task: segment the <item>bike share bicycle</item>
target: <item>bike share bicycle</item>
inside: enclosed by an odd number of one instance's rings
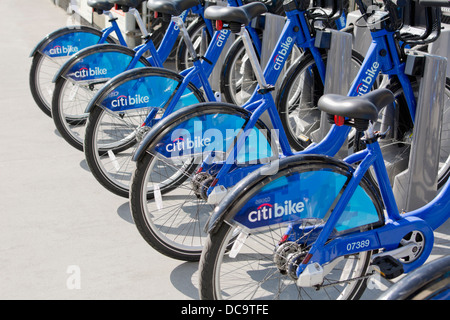
[[[30,55],[33,59],[30,71],[29,83],[31,92],[34,99],[39,108],[46,114],[51,117],[51,98],[53,94],[54,88],[52,80],[57,71],[72,55],[87,47],[97,44],[117,42],[110,35],[115,33],[120,44],[127,47],[127,44],[119,28],[115,18],[110,11],[115,6],[111,1],[99,0],[89,0],[87,4],[96,12],[108,16],[111,25],[105,29],[101,30],[86,26],[70,26],[59,29],[49,34],[37,44]]]
[[[248,124],[252,128],[256,125],[253,136],[256,140],[255,144],[246,143],[246,147],[252,148],[250,154],[241,153],[240,161],[268,161],[264,158],[278,155],[278,151],[272,152],[269,137],[264,136],[267,126],[258,119],[264,111],[268,110],[275,128],[283,132],[280,122],[273,114],[277,113],[271,94],[273,86],[267,85],[256,91],[245,109],[225,103],[208,103],[186,107],[164,118],[144,137],[133,159],[137,162],[130,191],[130,203],[135,223],[144,239],[157,250],[171,257],[186,260],[198,260],[201,252],[206,234],[202,229],[215,206],[206,202],[208,187],[216,178],[208,173],[221,168],[214,163],[222,156],[225,161],[228,147],[232,146],[235,135]],[[274,83],[279,75],[282,65],[295,43],[311,52],[314,59],[310,66],[325,79],[325,64],[322,51],[314,45],[314,34],[308,26],[310,22],[307,18],[308,1],[304,1],[302,7],[288,6],[286,11],[287,21],[264,74],[259,66],[254,71],[260,81]],[[232,31],[240,33],[252,62],[259,64],[245,26],[258,13],[235,8],[218,8],[209,7],[206,11],[207,17],[217,19],[217,14],[224,13],[224,25],[228,24]],[[233,176],[234,167],[226,176],[231,179],[240,179],[250,172],[255,166],[251,164],[237,169],[239,176]],[[215,159],[208,168],[199,168],[203,160],[201,155],[212,152]],[[258,138],[267,153],[263,155],[257,153]],[[257,108],[262,100],[272,102],[264,108]],[[348,64],[352,55],[351,48],[348,52]],[[284,147],[291,152],[288,144],[285,139]],[[200,134],[200,136],[190,134],[191,132]],[[196,126],[196,120],[201,125]]]
[[[152,35],[140,24],[145,43],[133,49],[113,44],[100,44],[86,48],[71,57],[59,70],[53,79],[55,86],[52,99],[52,117],[56,127],[63,138],[71,145],[82,152],[83,148],[85,126],[88,115],[85,111],[87,105],[98,90],[111,78],[127,70],[135,68],[154,66],[161,67],[168,57],[177,41],[179,30],[178,26],[172,21],[158,49],[156,49],[152,40]],[[125,12],[131,12],[138,17],[136,8],[142,1],[122,0],[110,0]],[[191,9],[193,13],[202,17],[204,9],[202,5],[193,6],[191,1],[187,1],[180,4],[180,9]],[[205,27],[208,33],[212,34],[212,26],[209,21],[202,19],[196,23]],[[185,21],[188,11],[182,14],[183,21]],[[148,58],[143,57],[146,52],[151,53]]]
[[[202,299],[277,299],[358,299],[363,294],[367,278],[378,272],[389,279],[414,270],[425,263],[433,247],[433,231],[448,220],[450,209],[450,182],[447,181],[435,198],[424,206],[408,212],[400,212],[390,183],[379,141],[386,138],[387,133],[374,130],[380,110],[395,100],[395,95],[388,89],[379,89],[357,97],[337,95],[324,95],[318,102],[319,109],[327,114],[334,127],[352,127],[364,134],[365,149],[342,160],[319,154],[298,154],[280,159],[277,172],[266,166],[244,178],[223,201],[215,212],[208,227],[209,237],[200,261],[200,294]],[[432,135],[427,144],[434,145],[426,151],[439,149],[439,134],[433,133],[446,123],[442,116],[445,111],[444,102],[446,59],[437,57],[439,68],[426,60],[425,65],[423,89],[419,98],[421,109],[417,109],[415,120],[418,126],[430,117],[437,125],[432,129],[416,133],[414,141],[427,140],[422,135]],[[449,5],[447,1],[418,1],[429,6]],[[372,17],[388,23],[378,11]],[[430,100],[428,90],[435,90]],[[414,62],[416,57],[412,55],[409,60]],[[371,166],[376,180],[371,176]],[[431,85],[430,79],[436,79]],[[437,187],[436,174],[434,178]]]
[[[189,71],[182,73],[186,78],[176,77],[167,71],[146,69],[142,70],[137,70],[120,75],[110,81],[96,96],[90,103],[88,110],[90,114],[85,136],[85,151],[86,159],[91,171],[100,183],[109,190],[121,196],[128,197],[131,175],[134,169],[134,165],[131,161],[131,155],[145,132],[146,132],[162,118],[184,106],[206,100],[196,100],[178,101],[178,96],[172,97],[175,88],[180,91],[185,89],[177,83],[182,80],[186,85],[192,78],[197,88],[198,82]],[[121,105],[121,109],[116,107],[118,103],[116,97],[122,95],[136,97],[145,97],[146,101],[133,106]],[[207,53],[203,66],[209,74],[217,60],[217,56]],[[269,81],[275,82],[285,61],[281,61]],[[220,46],[217,50],[218,54],[223,47],[224,40],[217,38],[217,43],[211,45],[210,50],[215,49],[214,45]],[[354,53],[356,65],[363,59]],[[186,99],[184,92],[180,97]],[[308,36],[310,31],[307,29]]]

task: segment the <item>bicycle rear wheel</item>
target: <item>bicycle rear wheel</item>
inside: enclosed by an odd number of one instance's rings
[[[102,31],[85,26],[77,26],[63,28],[54,32],[46,37],[45,42],[41,43],[33,54],[33,61],[30,69],[29,82],[31,92],[34,99],[39,108],[47,115],[51,118],[51,105],[54,88],[53,78],[61,67],[72,55],[85,48],[94,45],[98,43],[102,35]],[[114,43],[114,40],[109,36],[106,41],[109,43]]]
[[[207,235],[203,228],[215,207],[207,202],[207,191],[213,182],[215,176],[223,164],[230,147],[250,116],[249,112],[232,105],[220,103],[202,103],[185,108],[169,116],[156,127],[141,143],[130,191],[130,206],[135,224],[143,238],[153,247],[160,252],[175,259],[191,261],[198,261]],[[258,142],[263,144],[267,136],[258,136],[262,131],[256,128],[253,133],[257,143],[252,145],[247,143],[244,150],[238,156],[244,166],[250,154],[256,162],[259,155],[255,149]],[[210,159],[202,170],[198,169],[208,157]],[[266,128],[262,122],[258,122],[257,128]],[[272,151],[266,149],[264,156]]]
[[[158,123],[164,115],[167,106],[183,80],[182,76],[169,70],[157,68],[144,68],[129,71],[111,80],[98,95],[105,97],[102,101],[96,101],[96,106],[90,111],[85,133],[84,150],[87,163],[94,177],[107,189],[117,195],[128,198],[131,179],[135,166],[132,162],[132,155],[145,134],[150,130],[152,126],[144,124],[150,112],[154,112],[152,125]],[[177,102],[174,111],[190,105],[205,101],[201,92],[194,85],[190,84]],[[127,97],[125,100],[119,97]]]

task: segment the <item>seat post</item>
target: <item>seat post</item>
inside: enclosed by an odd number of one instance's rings
[[[237,34],[242,37],[243,41],[247,54],[249,58],[260,88],[264,89],[269,87],[266,82],[263,71],[259,62],[254,48],[252,42],[251,38],[248,32],[245,27],[246,26],[242,26],[240,32]]]

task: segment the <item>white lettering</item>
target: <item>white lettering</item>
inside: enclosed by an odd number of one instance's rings
[[[287,37],[285,41],[286,42],[281,42],[280,46],[281,48],[277,53],[277,54],[274,59],[274,69],[279,71],[282,66],[286,56],[289,51],[291,45],[293,41],[294,40],[290,37]]]
[[[253,223],[256,222],[269,220],[273,218],[279,218],[284,216],[288,216],[293,214],[297,214],[303,212],[305,207],[304,202],[292,202],[292,200],[285,200],[284,204],[280,204],[276,203],[272,206],[271,204],[267,203],[261,204],[256,210],[252,211],[248,214],[248,220]]]

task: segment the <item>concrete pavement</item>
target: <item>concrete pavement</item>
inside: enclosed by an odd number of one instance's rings
[[[28,84],[28,76],[31,60],[28,56],[34,46],[48,33],[65,25],[68,17],[63,10],[55,6],[48,0],[19,1],[15,0],[2,0],[4,10],[0,23],[1,38],[3,42],[0,82],[0,105],[2,110],[0,168],[0,299],[146,299],[183,300],[198,299],[197,288],[197,263],[189,263],[170,259],[160,254],[147,245],[134,226],[126,199],[117,197],[103,188],[90,173],[82,153],[69,146],[57,133],[52,120],[39,110],[31,96]],[[450,223],[448,222],[436,232],[436,245],[431,258],[450,253]],[[372,300],[380,293],[376,290],[369,290],[363,297]]]

